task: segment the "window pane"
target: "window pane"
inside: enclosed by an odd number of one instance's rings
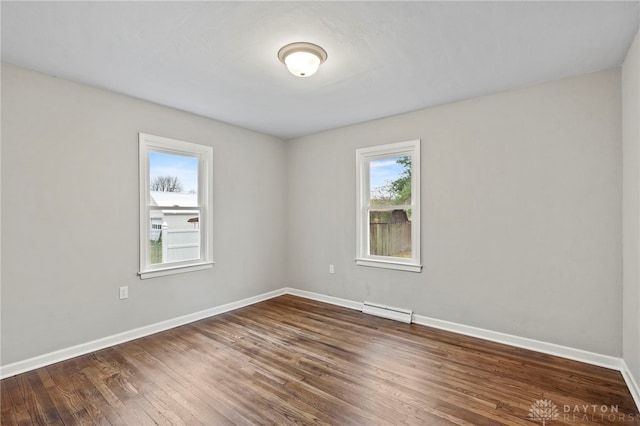
[[[406,205],[411,204],[411,156],[402,156],[371,160],[369,166],[370,202],[372,206],[381,205]]]
[[[198,158],[183,156],[151,151],[149,155],[149,162],[150,202],[152,206],[189,207],[196,207],[198,200]]]
[[[371,210],[369,213],[369,255],[408,258],[412,258],[411,221],[411,210],[408,209],[404,210]]]
[[[177,262],[188,260],[195,260],[200,258],[200,215],[198,210],[152,210],[150,213],[149,254],[151,264],[155,264]]]

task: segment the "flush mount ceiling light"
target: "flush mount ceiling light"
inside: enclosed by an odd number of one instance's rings
[[[286,45],[279,50],[278,57],[281,62],[286,65],[289,71],[294,75],[300,77],[308,77],[314,74],[322,63],[326,61],[327,57],[327,52],[321,47],[312,43],[302,42],[297,42]]]

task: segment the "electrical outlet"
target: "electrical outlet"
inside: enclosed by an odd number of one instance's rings
[[[329,272],[330,274],[334,274],[335,273],[335,269],[333,264],[330,264],[329,267]]]
[[[123,286],[119,288],[119,297],[122,301],[122,299],[126,299],[129,297],[128,292],[128,286]]]

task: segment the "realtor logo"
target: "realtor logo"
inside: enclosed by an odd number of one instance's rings
[[[542,400],[542,399],[534,402],[530,407],[528,416],[531,420],[536,421],[541,421],[542,426],[546,426],[546,422],[553,420],[558,420],[559,416],[559,411],[557,406],[550,400]]]

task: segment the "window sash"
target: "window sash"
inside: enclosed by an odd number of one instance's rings
[[[212,237],[212,213],[209,205],[212,199],[212,147],[156,136],[140,133],[139,138],[140,172],[139,180],[140,186],[140,267],[139,275],[142,279],[206,268],[210,268],[214,264],[211,253]],[[199,242],[200,246],[198,259],[151,264],[149,244],[151,228],[151,211],[198,211]],[[158,152],[173,155],[189,157],[198,159],[198,177],[197,206],[151,206],[150,175],[150,152]]]
[[[197,227],[199,238],[199,245],[198,256],[197,258],[180,261],[168,261],[156,263],[151,263],[151,251],[147,250],[146,260],[147,270],[153,270],[164,269],[168,267],[186,265],[191,263],[204,261],[206,254],[203,242],[204,237],[203,232],[203,225],[205,225],[199,218],[202,218],[204,209],[197,207],[167,207],[149,206],[147,216],[149,220],[147,228],[147,236],[145,240],[148,243],[151,239],[151,231],[152,227],[151,220],[151,212],[156,211],[160,211],[160,212],[169,210],[174,211],[194,212],[193,215],[197,215],[199,219]],[[186,230],[190,230],[193,228],[180,228]]]
[[[360,149],[356,152],[358,211],[356,220],[357,224],[357,248],[356,263],[363,266],[370,266],[379,267],[417,272],[421,272],[420,257],[420,207],[419,203],[420,161],[420,141],[416,140]],[[372,255],[370,244],[370,211],[379,211],[408,210],[412,210],[411,249],[412,258],[406,258],[390,256]],[[411,204],[395,205],[371,205],[371,189],[370,185],[371,161],[402,156],[411,156]]]

